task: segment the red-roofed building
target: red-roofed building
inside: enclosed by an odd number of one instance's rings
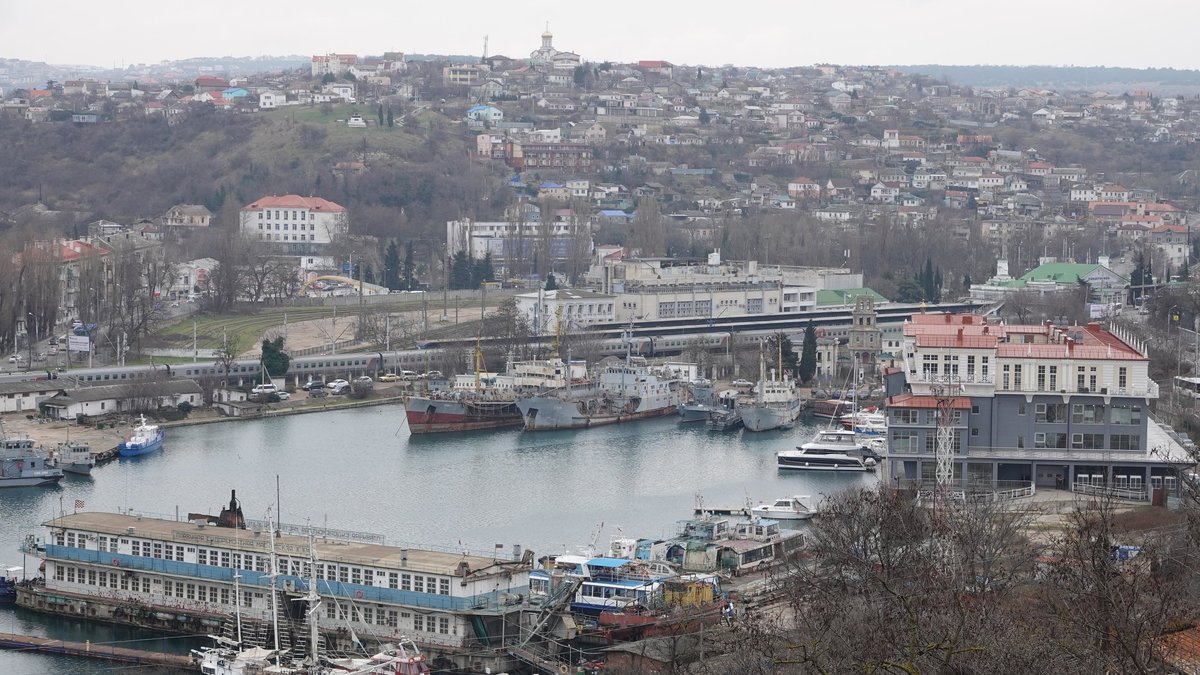
[[[348,233],[348,220],[345,208],[338,204],[318,197],[293,195],[265,196],[242,208],[240,228],[243,235],[250,238],[268,242],[289,253],[299,255],[320,253],[334,238]]]
[[[977,315],[917,314],[905,325],[900,370],[886,373],[890,473],[897,480],[931,482],[935,477],[939,398],[953,407],[954,490],[981,485],[1032,488],[1069,488],[1090,494],[1118,489],[1123,497],[1149,499],[1148,487],[1170,485],[1176,478],[1172,462],[1184,457],[1180,444],[1149,418],[1150,405],[1158,396],[1158,386],[1148,376],[1149,359],[1143,343],[1118,329],[1107,329],[1095,323],[1084,326],[994,324]]]
[[[357,65],[359,60],[356,54],[336,54],[332,53],[324,55],[313,55],[311,61],[311,74],[315,77],[320,77],[328,74],[339,76],[345,73],[353,66]]]
[[[197,77],[194,83],[196,93],[215,92],[220,92],[230,87],[227,79],[219,77],[206,75]]]

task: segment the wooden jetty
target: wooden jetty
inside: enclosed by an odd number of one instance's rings
[[[704,515],[733,516],[743,516],[748,514],[748,509],[746,506],[730,507],[708,507],[706,506],[694,509],[694,513],[699,516]]]
[[[74,642],[17,634],[0,632],[0,650],[16,650],[90,658],[133,664],[163,666],[181,669],[196,670],[197,666],[189,655],[172,654],[110,645]]]

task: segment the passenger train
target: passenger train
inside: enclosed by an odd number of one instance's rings
[[[848,327],[850,311],[844,308],[789,315],[765,315],[761,317],[735,317],[729,320],[669,321],[641,322],[632,327],[598,326],[589,331],[589,336],[599,337],[599,353],[605,356],[625,356],[627,348],[633,355],[648,357],[677,355],[690,349],[725,351],[744,340],[753,340],[782,331],[790,332],[797,341],[802,337],[799,333],[809,322],[835,337]],[[446,348],[473,350],[476,339],[424,341],[416,349],[394,351],[294,357],[287,376],[299,380],[368,375],[405,370],[422,371]],[[91,384],[115,383],[152,377],[206,378],[224,376],[223,365],[215,360],[193,363],[74,369],[56,376]],[[877,308],[877,324],[900,324],[920,308],[909,305],[893,305]],[[229,377],[245,381],[261,378],[261,363],[256,360],[239,360],[231,364]],[[978,308],[979,304],[955,303],[928,307],[929,311],[962,312]],[[551,338],[544,337],[530,342],[534,347],[544,351],[550,348]],[[495,344],[497,339],[484,337],[483,344]]]

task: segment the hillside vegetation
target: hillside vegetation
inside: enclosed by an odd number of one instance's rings
[[[203,108],[171,121],[155,116],[91,125],[35,124],[10,116],[0,116],[0,174],[8,178],[0,184],[0,215],[39,201],[54,209],[125,222],[160,215],[176,203],[202,203],[216,214],[229,196],[239,206],[266,194],[312,194],[336,201],[350,209],[353,232],[388,237],[422,237],[440,233],[445,220],[475,211],[487,189],[486,170],[469,162],[466,137],[452,121],[428,109],[393,127],[348,128],[344,123],[353,110],[348,106],[286,108],[267,113],[237,115]],[[353,166],[334,172],[339,162],[363,162],[365,169]],[[373,122],[377,111],[362,109],[358,111]]]

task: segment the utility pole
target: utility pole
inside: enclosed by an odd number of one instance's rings
[[[197,340],[197,322],[193,317],[192,321],[193,325],[193,363],[197,362],[198,357]]]
[[[448,278],[450,266],[450,258],[448,252],[445,258],[444,271],[443,300],[443,311],[441,319],[442,322],[448,322],[448,304],[447,300],[448,286]]]

